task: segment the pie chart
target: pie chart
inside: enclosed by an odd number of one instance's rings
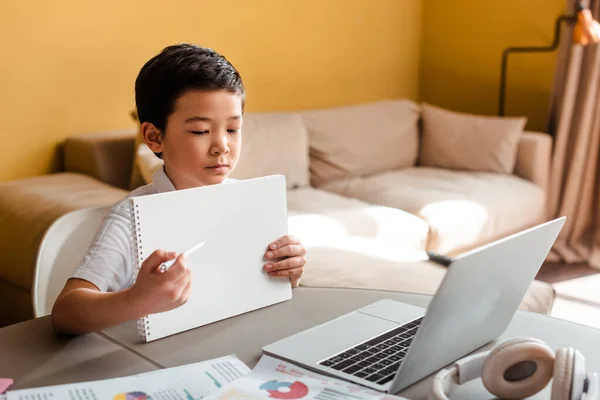
[[[151,398],[147,394],[143,392],[136,391],[134,392],[122,393],[115,396],[113,400],[148,400]]]
[[[274,380],[263,383],[259,388],[268,392],[270,398],[282,400],[292,400],[299,399],[307,395],[309,391],[308,387],[303,383],[299,381],[291,382],[279,382]]]

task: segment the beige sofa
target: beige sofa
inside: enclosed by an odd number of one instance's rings
[[[308,250],[308,263],[302,285],[372,288],[433,294],[446,273],[444,268],[426,260],[425,250],[454,254],[543,221],[548,168],[552,141],[547,134],[527,132],[520,137],[513,174],[465,171],[420,166],[420,106],[405,100],[390,100],[356,106],[290,113],[246,113],[244,123],[244,146],[238,167],[232,176],[240,179],[276,173],[286,174],[290,233],[300,237]],[[0,268],[0,323],[9,323],[31,317],[30,290],[36,252],[43,234],[54,220],[68,211],[85,207],[111,204],[123,198],[131,188],[143,183],[143,178],[161,161],[143,156],[148,148],[136,148],[136,130],[76,135],[66,140],[63,147],[65,172],[0,184],[0,250],[5,255]],[[549,285],[535,281],[520,308],[541,312],[549,312],[555,295]]]

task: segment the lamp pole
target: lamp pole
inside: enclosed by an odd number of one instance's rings
[[[551,52],[557,49],[560,41],[560,31],[562,22],[574,23],[577,19],[577,15],[561,15],[556,20],[555,24],[554,39],[551,45],[547,46],[531,47],[511,47],[504,50],[502,56],[501,71],[498,116],[504,116],[504,108],[506,87],[507,69],[508,56],[512,53],[546,52]]]

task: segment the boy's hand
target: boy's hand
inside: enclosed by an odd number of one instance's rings
[[[158,269],[161,263],[172,259],[176,257],[176,252],[168,252],[161,250],[155,250],[143,263],[139,271],[136,282],[131,288],[131,293],[134,303],[138,305],[145,315],[155,313],[166,311],[176,308],[186,303],[189,297],[192,283],[192,275],[191,270],[187,267],[184,255],[180,254],[174,264],[168,271],[161,273]]]
[[[268,246],[268,250],[265,254],[265,258],[271,262],[267,263],[263,268],[272,276],[288,276],[292,284],[292,287],[297,287],[304,270],[306,262],[306,250],[302,244],[294,237],[286,235],[272,243]]]

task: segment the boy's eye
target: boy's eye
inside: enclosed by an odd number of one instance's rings
[[[238,133],[239,131],[239,129],[228,129],[227,131],[230,133]]]
[[[189,131],[194,134],[199,135],[205,134],[209,132],[208,130],[203,130],[199,131]]]

